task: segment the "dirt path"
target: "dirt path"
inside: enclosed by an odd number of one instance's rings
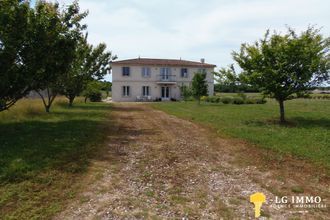
[[[329,208],[320,209],[316,208],[299,209],[279,208],[274,205],[274,199],[276,195],[321,195],[323,199],[329,198],[329,185],[312,175],[294,174],[282,169],[280,173],[276,168],[255,166],[251,163],[244,161],[244,154],[249,155],[245,159],[251,161],[251,152],[245,143],[233,140],[219,138],[209,129],[153,109],[147,105],[141,104],[114,104],[113,115],[113,125],[109,133],[109,144],[102,160],[94,161],[83,190],[76,201],[69,205],[67,209],[54,219],[223,219],[253,219],[254,215],[253,206],[249,201],[249,196],[258,191],[263,192],[267,198],[267,203],[263,205],[263,218],[278,219],[298,218],[296,219],[325,219],[329,212]],[[299,194],[292,193],[292,187],[297,187],[303,185],[305,193]],[[321,203],[329,205],[328,200]],[[292,169],[301,169],[294,166]]]

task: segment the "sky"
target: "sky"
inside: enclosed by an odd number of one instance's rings
[[[204,57],[207,63],[215,64],[218,68],[227,66],[234,62],[231,55],[232,51],[238,51],[242,43],[252,43],[262,37],[267,29],[285,32],[287,25],[299,32],[306,29],[310,25],[316,25],[324,35],[330,36],[330,0],[324,0],[203,0],[80,0],[79,2],[82,10],[88,10],[89,14],[85,21],[88,26],[89,42],[95,45],[102,42],[106,43],[113,54],[117,55],[119,60],[141,57],[152,58],[161,58],[182,59],[198,61]],[[72,0],[58,0],[61,5],[72,3]],[[111,80],[111,76],[107,76],[106,80]]]

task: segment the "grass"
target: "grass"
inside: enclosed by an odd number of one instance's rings
[[[87,169],[91,158],[96,156],[104,137],[101,131],[106,127],[104,122],[110,109],[109,104],[97,103],[89,103],[85,104],[81,102],[75,103],[74,107],[70,108],[60,98],[54,105],[50,114],[45,113],[40,99],[30,100],[25,99],[20,101],[8,111],[0,112],[0,213],[2,219],[43,219],[48,218],[63,208],[65,201],[73,197],[79,188],[77,183]]]
[[[330,168],[330,101],[323,100],[297,99],[285,102],[286,116],[289,122],[286,126],[280,125],[278,122],[279,108],[277,102],[270,100],[265,104],[261,105],[232,105],[205,103],[199,105],[194,102],[181,102],[175,103],[173,102],[153,104],[154,107],[176,116],[205,124],[215,129],[222,136],[238,138],[243,139],[255,144],[260,147],[272,150],[279,153],[279,155],[288,154],[311,161],[319,165]]]

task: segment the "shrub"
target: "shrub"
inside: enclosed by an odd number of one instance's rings
[[[232,104],[244,104],[244,102],[243,98],[239,97],[235,97],[232,102],[234,103]]]
[[[190,96],[191,97],[184,98],[184,101],[195,101],[194,97]]]
[[[238,93],[237,96],[241,98],[245,101],[247,98],[246,94],[242,93]]]
[[[220,97],[218,96],[212,96],[208,97],[208,102],[215,103],[219,103],[220,101]]]
[[[221,102],[225,104],[229,104],[232,103],[232,98],[230,97],[223,97],[222,99],[221,97]]]
[[[92,91],[92,92],[88,94],[88,98],[89,98],[91,102],[100,102],[102,99],[102,92],[100,91]]]
[[[251,98],[247,98],[245,101],[246,104],[256,104],[256,100]]]
[[[265,98],[258,98],[260,99],[256,99],[256,104],[265,104],[267,102]]]
[[[208,96],[202,96],[201,98],[201,102],[202,101],[208,102]]]

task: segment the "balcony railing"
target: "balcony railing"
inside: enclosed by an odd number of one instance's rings
[[[161,82],[176,82],[176,76],[174,75],[158,75],[158,81]]]

